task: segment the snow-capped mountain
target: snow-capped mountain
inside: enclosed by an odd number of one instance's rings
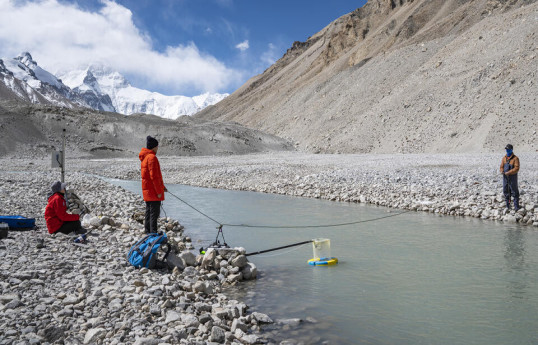
[[[38,66],[29,53],[23,53],[15,58],[1,58],[2,64],[0,68],[0,79],[6,87],[12,91],[16,96],[24,100],[34,103],[44,103],[49,102],[53,104],[72,108],[76,105],[69,101],[68,96],[71,90],[53,75]]]
[[[174,119],[182,115],[191,115],[210,105],[214,104],[225,98],[229,94],[207,93],[193,97],[179,96],[168,96],[134,87],[119,73],[101,65],[91,65],[85,69],[59,73],[60,78],[38,66],[29,53],[25,52],[14,58],[0,58],[0,98],[6,89],[16,98],[33,103],[47,103],[72,108],[78,106],[86,107],[102,111],[116,112],[127,115],[138,113],[152,114],[166,118]]]
[[[91,108],[98,110],[115,112],[116,110],[109,95],[103,93],[99,87],[97,80],[90,71],[84,78],[82,84],[72,89],[73,91],[73,98],[85,102]]]
[[[175,119],[182,115],[191,115],[210,105],[214,104],[225,98],[229,94],[207,93],[195,97],[180,96],[168,96],[158,93],[134,87],[119,73],[103,66],[94,64],[83,70],[76,70],[65,73],[59,73],[63,82],[75,90],[90,89],[109,95],[116,112],[127,115],[138,113],[152,114],[169,119]],[[91,79],[91,84],[87,81]]]
[[[22,81],[14,76],[13,72],[7,69],[2,59],[0,59],[0,89],[2,97],[21,99],[27,102],[34,103],[44,103],[49,102],[42,95],[27,84],[26,82]]]
[[[56,105],[72,108],[78,105],[102,111],[113,111],[115,110],[109,97],[91,88],[72,89],[65,85],[62,81],[52,74],[39,66],[28,52],[24,52],[15,58],[5,58],[1,60],[3,66],[0,70],[0,77],[3,81],[4,85],[14,93],[18,98],[35,103],[50,103]],[[90,80],[86,81],[89,85],[93,82]]]

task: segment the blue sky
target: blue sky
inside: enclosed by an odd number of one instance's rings
[[[54,73],[64,69],[75,68],[95,61],[108,65],[124,74],[134,86],[167,94],[180,94],[191,96],[206,92],[232,92],[254,75],[260,73],[281,57],[294,41],[304,41],[335,19],[364,5],[366,0],[335,0],[331,1],[313,0],[264,1],[248,0],[94,0],[76,1],[56,0],[32,1],[0,0],[0,8],[8,9],[0,12],[0,57],[12,57],[23,51],[29,51],[40,65]]]

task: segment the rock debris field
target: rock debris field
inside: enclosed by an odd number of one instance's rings
[[[91,231],[87,245],[74,245],[72,235],[48,235],[43,218],[50,183],[59,179],[59,171],[50,168],[50,160],[6,159],[0,164],[0,213],[35,217],[39,229],[35,231],[10,231],[8,238],[0,240],[0,253],[3,259],[0,265],[0,344],[306,344],[305,340],[279,339],[279,330],[283,327],[303,327],[299,320],[272,320],[270,315],[250,311],[245,302],[229,299],[223,292],[223,287],[241,284],[243,280],[256,278],[258,269],[245,258],[243,249],[209,251],[203,256],[194,252],[188,233],[177,220],[161,218],[160,223],[182,264],[180,268],[152,270],[134,268],[127,263],[126,254],[134,242],[143,235],[143,220],[144,205],[140,197],[103,181],[92,174],[125,179],[139,179],[139,161],[135,159],[85,160],[67,160],[67,184],[72,194],[71,211],[80,212],[78,198],[91,210],[83,223]],[[296,153],[279,153],[218,157],[159,157],[165,182],[207,187],[264,192],[348,202],[358,202],[394,208],[525,225],[523,229],[534,231],[538,225],[538,153],[518,154],[522,163],[519,177],[522,210],[515,212],[504,208],[501,177],[498,171],[502,154],[368,155],[320,155]],[[308,323],[317,322],[305,315]]]
[[[43,217],[50,182],[58,179],[59,173],[31,163],[22,169],[11,164],[12,171],[3,171],[0,180],[0,209],[2,214],[18,214],[36,218],[37,231],[9,231],[9,237],[0,240],[0,344],[277,344],[273,337],[283,325],[289,324],[289,320],[272,320],[268,315],[248,311],[248,306],[239,301],[228,299],[220,290],[225,286],[231,286],[257,277],[257,268],[245,258],[243,248],[208,250],[205,255],[195,255],[189,238],[183,234],[184,228],[176,220],[160,218],[160,228],[166,231],[174,251],[181,260],[177,269],[137,269],[128,264],[126,257],[128,250],[143,234],[143,203],[140,197],[89,175],[72,172],[66,180],[71,191],[70,208],[73,213],[80,213],[79,197],[92,212],[84,217],[83,225],[90,231],[87,245],[73,244],[74,235],[48,235]]]

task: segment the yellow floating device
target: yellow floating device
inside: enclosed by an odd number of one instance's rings
[[[330,239],[322,238],[312,239],[313,251],[313,258],[307,261],[309,265],[318,266],[323,266],[334,265],[338,263],[338,259],[331,256],[330,249]]]
[[[315,266],[334,265],[338,263],[338,259],[334,257],[325,257],[321,258],[315,258],[308,260],[308,264],[311,265]]]

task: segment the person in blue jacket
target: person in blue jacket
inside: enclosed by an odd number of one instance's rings
[[[506,154],[502,159],[500,167],[500,171],[503,176],[503,193],[505,198],[506,208],[510,209],[511,197],[513,198],[513,204],[516,211],[520,208],[519,203],[518,177],[518,172],[520,168],[520,164],[519,159],[513,152],[513,145],[509,144],[505,146]]]

